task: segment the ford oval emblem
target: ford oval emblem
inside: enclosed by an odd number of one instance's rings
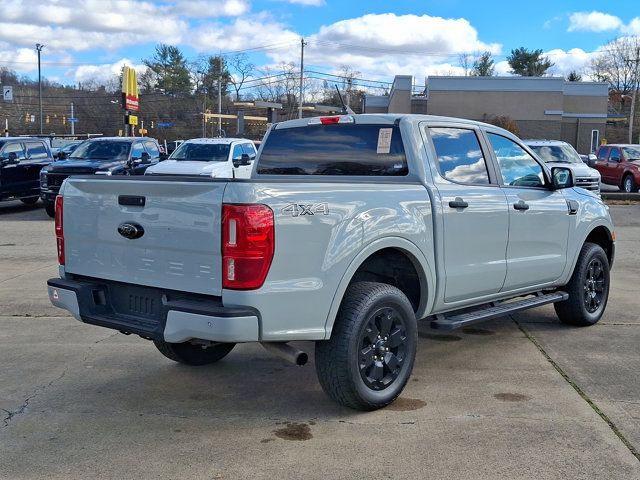
[[[118,226],[118,233],[122,236],[128,239],[136,239],[142,237],[144,234],[144,228],[140,225],[136,223],[123,223]]]

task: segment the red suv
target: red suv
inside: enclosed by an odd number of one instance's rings
[[[640,185],[640,145],[628,144],[614,144],[599,146],[596,152],[597,159],[592,167],[599,171],[601,175],[601,182],[606,184],[618,186],[620,189],[628,193],[637,192]]]

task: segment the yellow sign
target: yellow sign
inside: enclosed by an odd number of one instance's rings
[[[135,115],[128,115],[128,124],[131,125],[138,125],[138,117]]]
[[[139,98],[136,71],[132,68],[124,65],[122,75],[122,91],[123,105],[125,110],[138,111],[139,109]]]

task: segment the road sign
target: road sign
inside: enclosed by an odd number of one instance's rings
[[[11,86],[4,86],[2,87],[3,93],[3,100],[6,102],[13,102],[13,87]]]
[[[173,127],[173,123],[169,122],[158,122],[157,125],[158,128],[169,128]]]
[[[76,123],[78,122],[78,118],[72,117],[68,118],[68,120],[70,123]]]
[[[131,114],[127,116],[128,124],[131,125],[138,125],[138,117],[135,115],[131,115]]]

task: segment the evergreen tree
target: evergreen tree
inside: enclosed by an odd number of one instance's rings
[[[474,60],[473,65],[471,71],[471,76],[493,76],[495,71],[495,67],[493,58],[491,52],[485,51],[478,57]]]
[[[143,84],[147,85],[166,94],[187,94],[191,92],[191,79],[187,63],[181,51],[177,47],[164,44],[156,45],[155,53],[153,58],[143,60],[143,62],[148,68],[148,74],[143,77]]]
[[[530,51],[523,47],[521,47],[511,51],[511,55],[506,58],[511,68],[513,74],[524,76],[533,76],[537,77],[544,76],[548,69],[554,64],[547,58],[542,55],[543,51],[540,49]]]

